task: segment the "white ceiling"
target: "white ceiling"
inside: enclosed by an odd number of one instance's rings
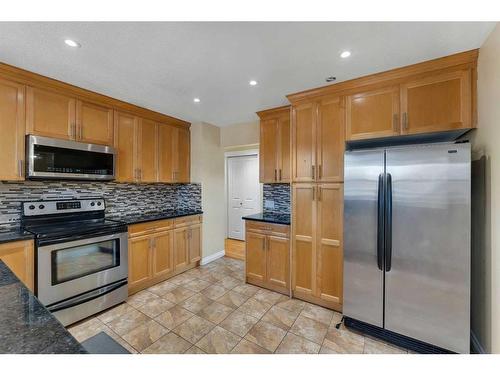
[[[337,82],[361,76],[480,47],[494,27],[495,23],[460,22],[414,23],[327,22],[319,23],[262,23],[258,22],[210,23],[195,22],[187,23],[162,22],[136,23],[131,22],[107,23],[78,22],[74,23],[12,23],[0,22],[0,61],[20,67],[189,121],[203,121],[222,126],[256,120],[255,111],[286,104],[285,95],[307,89],[325,85],[325,77],[332,75],[337,77]],[[82,48],[72,49],[62,43],[67,37],[81,42]],[[353,53],[349,59],[341,59],[338,54],[346,49]],[[252,79],[258,80],[258,85],[252,88],[247,82]],[[200,97],[201,103],[193,103],[193,97]]]

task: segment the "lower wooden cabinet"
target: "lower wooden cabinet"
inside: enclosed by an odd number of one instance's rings
[[[290,255],[289,226],[285,225],[264,223],[251,221],[246,221],[246,282],[287,294],[290,294]]]
[[[11,270],[30,290],[34,291],[34,248],[32,240],[27,240],[25,241],[17,241],[0,244],[0,258]]]
[[[198,265],[201,258],[202,244],[202,215],[194,215],[176,219],[152,221],[129,226],[129,246],[128,250],[129,268],[129,294],[132,294],[185,271]]]

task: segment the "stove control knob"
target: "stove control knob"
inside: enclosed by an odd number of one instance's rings
[[[101,206],[101,202],[97,202],[97,205],[100,206]]]
[[[34,205],[30,205],[29,208],[31,210],[35,209],[35,206]]]
[[[95,202],[91,202],[91,205],[92,207],[95,206]]]
[[[39,205],[38,209],[39,208],[40,209],[44,209],[45,207],[43,204]]]

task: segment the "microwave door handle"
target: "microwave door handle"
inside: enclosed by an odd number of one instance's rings
[[[391,270],[392,262],[392,177],[390,173],[387,173],[386,178],[386,186],[385,193],[386,197],[385,206],[386,204],[385,211],[385,271],[388,272]]]
[[[377,263],[379,270],[383,271],[383,267],[384,239],[384,193],[384,173],[380,173],[378,180],[378,188],[377,211]]]

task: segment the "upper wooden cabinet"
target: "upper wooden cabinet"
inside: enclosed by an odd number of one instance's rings
[[[392,87],[378,89],[354,94],[346,97],[346,138],[349,140],[354,140],[398,135],[400,133],[399,114],[399,86],[390,86]]]
[[[25,86],[8,80],[0,79],[0,156],[0,180],[23,180],[24,155],[25,115]]]
[[[112,108],[107,107],[79,100],[76,103],[76,122],[77,128],[76,133],[76,139],[81,142],[106,145],[113,145],[113,136],[114,132],[113,119],[113,112]]]
[[[163,124],[160,124],[158,137],[159,143],[159,182],[190,182],[190,133],[189,129],[184,129]]]
[[[144,182],[158,182],[158,160],[159,156],[158,141],[158,124],[153,121],[144,119],[140,119],[139,121],[137,157],[137,180]]]
[[[440,74],[432,75],[427,77],[410,81],[401,85],[401,98],[402,134],[411,134],[451,130],[472,127],[472,93],[471,70],[459,70]]]
[[[344,125],[344,107],[343,98],[333,97],[297,105],[292,108],[292,182],[307,182],[322,181],[326,182],[343,180]]]
[[[263,111],[257,113],[261,119],[260,124],[260,150],[259,154],[260,166],[260,182],[265,183],[290,183],[290,107],[286,106]]]
[[[138,180],[137,167],[137,160],[136,156],[138,147],[138,130],[139,118],[133,115],[123,112],[115,111],[114,118],[114,135],[114,146],[117,152],[116,173],[116,180],[122,182],[134,182]]]

